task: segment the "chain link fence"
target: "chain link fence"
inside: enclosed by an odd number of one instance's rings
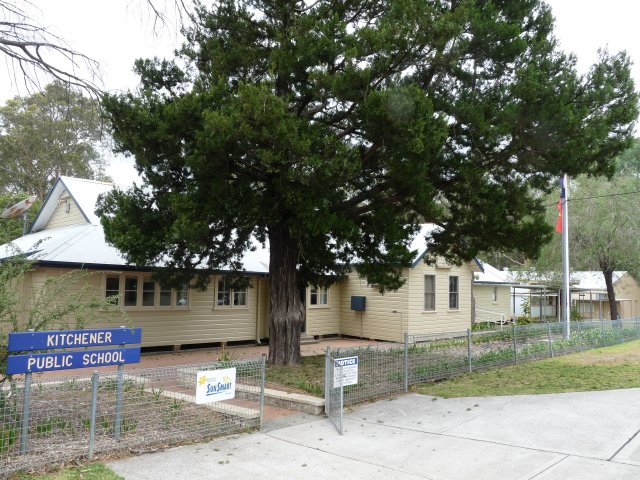
[[[471,331],[452,333],[446,336],[438,335],[405,335],[404,347],[337,349],[327,351],[327,369],[339,359],[354,356],[358,358],[358,384],[341,387],[329,383],[329,375],[325,381],[325,399],[327,408],[332,409],[332,415],[337,416],[337,399],[342,398],[344,407],[381,397],[393,395],[408,390],[409,385],[443,379],[464,373],[557,356],[619,343],[640,339],[640,318],[628,320],[570,322],[568,335],[563,323],[552,323],[506,326],[498,330]],[[341,393],[334,392],[340,387]]]
[[[113,372],[78,375],[55,378],[42,378],[35,374],[28,389],[24,380],[15,378],[0,385],[0,479],[18,471],[58,465],[78,459],[129,452],[138,453],[187,442],[199,441],[225,434],[260,428],[263,414],[265,365],[264,358],[256,360],[226,361],[148,369],[128,369],[122,375],[119,383],[117,373]],[[236,368],[236,394],[233,400],[203,404],[195,404],[196,376],[198,371],[227,369]]]

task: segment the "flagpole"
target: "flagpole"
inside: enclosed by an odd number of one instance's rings
[[[569,192],[568,187],[568,177],[565,173],[562,180],[563,185],[562,188],[562,252],[563,274],[563,316],[564,328],[563,328],[565,340],[570,338],[570,312],[571,298],[569,280],[570,273],[569,258],[568,205]]]

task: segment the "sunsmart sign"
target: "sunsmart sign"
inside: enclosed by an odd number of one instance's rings
[[[48,371],[127,364],[140,362],[140,347],[103,350],[89,350],[12,355],[7,357],[7,374],[31,373]],[[8,347],[9,352],[23,351],[48,350],[70,348],[121,345],[136,343],[141,343],[141,328],[118,328],[114,329],[30,332],[13,332],[9,334]]]
[[[196,403],[200,404],[232,399],[235,397],[236,375],[236,368],[207,371],[201,371],[197,372],[196,395]]]
[[[333,388],[337,388],[341,385],[343,386],[354,385],[358,383],[358,356],[354,356],[350,357],[347,357],[334,360],[334,364],[343,368],[334,368]],[[340,369],[342,372],[342,380],[340,377]]]
[[[133,344],[141,343],[142,335],[141,328],[118,328],[114,329],[73,330],[30,332],[9,332],[8,347],[8,352],[42,350],[68,348]]]

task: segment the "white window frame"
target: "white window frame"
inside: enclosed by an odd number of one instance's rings
[[[226,286],[226,276],[221,276],[215,278],[214,306],[215,309],[248,309],[249,305],[249,291],[248,286],[241,290],[234,289]],[[222,292],[228,292],[229,298],[229,305],[219,304],[220,281],[225,283],[225,290]],[[236,304],[235,302],[237,293],[244,293],[245,300],[244,304]]]
[[[308,292],[308,296],[307,301],[309,308],[330,308],[330,301],[329,297],[330,293],[330,287],[325,287],[309,286],[307,290]],[[312,302],[312,296],[316,296],[316,302],[314,305]],[[324,302],[321,301],[324,300]]]
[[[424,274],[424,290],[423,307],[423,311],[428,312],[436,312],[436,274]],[[427,292],[427,277],[433,280],[433,292]],[[428,308],[427,303],[427,295],[432,295],[433,301],[433,308]]]
[[[449,296],[448,300],[449,310],[454,310],[456,311],[460,309],[460,285],[459,276],[455,275],[449,275]],[[455,290],[452,290],[452,279],[455,279]],[[452,306],[452,299],[455,298],[455,306]]]
[[[171,298],[170,305],[160,305],[160,292],[162,288],[159,282],[154,280],[154,306],[143,306],[144,279],[150,277],[149,272],[105,272],[103,275],[103,282],[102,295],[105,300],[107,297],[107,279],[110,277],[118,277],[118,306],[128,311],[170,310],[186,310],[190,308],[191,290],[188,284],[186,285],[187,291],[187,303],[184,305],[177,305],[177,289],[171,287]],[[135,277],[137,281],[136,292],[136,305],[124,306],[125,281],[127,277]]]

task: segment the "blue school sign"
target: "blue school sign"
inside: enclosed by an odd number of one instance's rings
[[[118,345],[122,348],[103,350],[89,350],[11,355],[7,359],[7,375],[37,372],[116,365],[121,365],[129,363],[140,363],[140,347],[123,348],[127,344],[141,344],[141,328],[119,328],[112,329],[29,332],[13,332],[9,334],[8,345],[8,352],[24,352],[29,351]]]

